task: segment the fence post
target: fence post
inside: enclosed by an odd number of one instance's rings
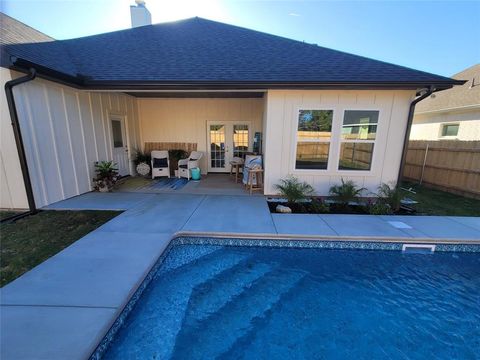
[[[427,141],[426,150],[425,148],[425,153],[422,168],[421,175],[419,184],[421,185],[423,180],[425,167],[426,166],[426,162],[429,148],[429,144]]]

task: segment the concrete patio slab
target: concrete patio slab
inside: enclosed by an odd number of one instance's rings
[[[56,210],[126,210],[134,207],[154,196],[153,194],[125,193],[107,193],[91,192],[85,194],[51,204],[43,208],[45,209]]]
[[[190,216],[204,199],[204,195],[156,194],[151,198],[110,221],[98,229],[101,231],[110,231],[136,233],[173,233],[179,230],[186,222]]]
[[[459,239],[480,239],[480,230],[476,230],[473,226],[463,224],[457,220],[451,219],[449,217],[441,216],[380,216],[383,220],[390,221],[401,221],[409,225],[415,230],[424,234],[428,237],[438,238]]]
[[[206,196],[205,200],[202,202],[185,225],[181,230],[186,231],[232,232],[249,233],[276,233],[274,225],[266,202],[263,197],[229,196]]]
[[[480,231],[480,217],[449,217],[449,219],[456,221],[464,225],[468,226],[477,230]]]
[[[288,234],[311,235],[321,235],[323,236],[328,235],[337,236],[338,234],[331,228],[327,224],[321,217],[309,214],[272,214],[272,216],[276,229],[279,234]]]
[[[376,216],[360,215],[352,215],[324,214],[318,216],[324,220],[339,236],[354,236],[397,237],[411,237],[402,229],[398,229],[384,221],[380,218]]]
[[[115,316],[116,310],[105,308],[59,307],[15,306],[0,306],[1,317],[0,358],[4,360],[30,360],[34,359],[65,360],[87,359],[107,330],[111,319]]]
[[[168,244],[172,235],[119,233],[111,232],[100,232],[96,231],[88,235],[4,287],[1,291],[0,304],[13,305],[84,306],[103,307],[120,307],[133,292]]]

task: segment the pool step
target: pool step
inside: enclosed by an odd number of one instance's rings
[[[276,270],[265,275],[217,311],[201,321],[185,321],[177,337],[172,357],[182,359],[212,359],[227,351],[238,339],[247,333],[255,320],[261,317],[281,300],[282,296],[296,286],[306,273]]]
[[[232,268],[207,282],[201,284],[193,290],[185,317],[187,322],[195,321],[200,322],[217,311],[248,288],[267,273],[273,270],[274,265],[262,263],[251,263],[244,261]]]
[[[112,351],[108,352],[106,359],[112,359],[135,358],[140,355],[145,358],[154,359],[165,359],[170,358],[177,334],[180,330],[184,316],[193,288],[212,279],[247,259],[249,255],[219,250],[204,256],[192,262],[187,266],[182,266],[169,272],[163,276],[156,277],[141,297],[136,307],[129,316],[129,325],[118,334],[116,341],[117,345],[112,347]],[[157,324],[153,329],[151,323]],[[144,324],[150,324],[147,328]]]

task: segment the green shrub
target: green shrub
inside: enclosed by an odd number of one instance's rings
[[[143,152],[140,150],[136,150],[135,155],[134,161],[135,165],[136,166],[141,163],[147,163],[149,166],[151,162],[151,154]]]
[[[391,212],[395,212],[399,211],[401,205],[401,201],[403,196],[399,187],[395,186],[391,186],[385,183],[381,183],[378,188],[378,192],[375,194],[378,198],[377,202],[381,202],[389,206]]]
[[[289,204],[294,204],[307,199],[314,194],[314,190],[312,186],[305,182],[300,182],[299,179],[293,176],[290,176],[285,179],[280,180],[280,184],[276,184],[275,187],[278,191],[282,197],[286,198]]]
[[[317,198],[312,198],[311,203],[311,209],[313,213],[329,213],[330,209],[328,205],[321,199]]]
[[[335,185],[330,188],[330,195],[334,197],[337,203],[342,207],[347,208],[351,202],[357,201],[362,192],[367,189],[358,187],[352,180],[345,181],[342,177],[341,181],[341,185]]]
[[[393,212],[390,206],[386,203],[381,201],[377,201],[369,206],[368,210],[370,214],[375,215],[389,215],[393,213]]]
[[[185,150],[179,149],[172,149],[174,150],[169,150],[169,157],[170,161],[173,161],[178,162],[178,160],[185,159],[189,154]]]

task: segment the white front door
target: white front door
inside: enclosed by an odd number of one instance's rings
[[[208,150],[208,172],[226,172],[230,171],[230,167],[229,163],[233,157],[239,157],[244,158],[246,153],[251,151],[251,126],[249,122],[219,122],[209,121],[207,124]]]
[[[112,145],[113,161],[117,164],[118,168],[119,175],[124,176],[129,174],[129,170],[128,149],[126,140],[125,123],[124,118],[120,116],[112,116],[110,117],[112,136]]]

